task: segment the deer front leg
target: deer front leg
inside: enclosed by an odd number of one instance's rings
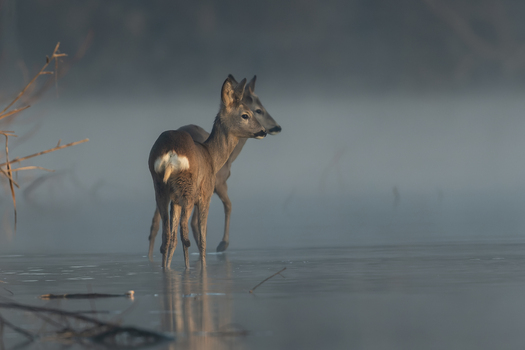
[[[160,214],[157,208],[156,207],[154,215],[152,219],[152,223],[150,229],[149,242],[149,246],[148,257],[151,262],[153,253],[155,239],[159,229],[160,219]]]
[[[181,209],[180,205],[177,205],[172,202],[171,205],[170,215],[171,223],[171,234],[170,243],[168,247],[167,254],[167,265],[165,266],[168,270],[170,268],[173,255],[177,245],[177,230],[181,214]]]
[[[230,220],[232,205],[227,192],[228,190],[226,181],[221,183],[216,183],[215,191],[223,203],[225,216],[225,221],[223,239],[219,244],[216,249],[217,252],[221,252],[226,250],[229,245],[229,232]]]
[[[182,207],[181,220],[181,240],[183,244],[183,248],[185,264],[186,269],[190,269],[189,261],[189,257],[188,248],[191,244],[189,237],[188,221],[192,211],[194,204],[192,203],[188,203]]]

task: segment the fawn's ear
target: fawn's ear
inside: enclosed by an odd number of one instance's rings
[[[247,84],[248,89],[251,94],[255,93],[254,92],[256,79],[256,75],[255,74],[251,81]]]
[[[246,81],[244,78],[240,83],[236,84],[232,81],[230,75],[224,82],[222,87],[221,94],[222,103],[226,108],[230,108],[235,104],[239,104],[242,99],[244,92]]]

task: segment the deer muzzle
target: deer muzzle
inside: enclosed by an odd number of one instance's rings
[[[254,137],[257,139],[261,139],[263,138],[268,134],[264,131],[262,130],[254,134]]]

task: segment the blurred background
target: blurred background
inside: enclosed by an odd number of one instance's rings
[[[18,174],[18,228],[14,235],[12,202],[6,182],[0,196],[1,223],[0,252],[100,252],[125,251],[146,253],[150,221],[155,208],[153,188],[146,161],[152,144],[162,131],[193,123],[210,130],[219,106],[221,85],[230,72],[239,80],[257,75],[256,94],[284,131],[261,140],[250,140],[233,166],[228,190],[233,204],[230,250],[257,247],[329,246],[453,240],[519,240],[525,238],[525,117],[525,21],[525,3],[507,0],[411,0],[396,2],[385,0],[271,1],[156,1],[0,0],[0,102],[3,109],[38,71],[57,43],[68,56],[60,62],[58,86],[47,89],[10,125],[0,129],[13,130],[19,137],[10,141],[10,157],[22,156],[55,146],[59,139],[64,143],[90,138],[90,142],[24,162],[52,169],[56,172],[28,171]],[[209,221],[208,246],[212,251],[223,235],[223,211],[219,198],[213,197]]]

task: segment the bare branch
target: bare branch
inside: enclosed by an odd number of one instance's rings
[[[43,167],[37,166],[25,166],[27,167],[22,167],[13,169],[10,171],[14,172],[28,170],[32,170],[36,169],[43,170],[49,172],[55,172],[55,170],[49,169]]]
[[[47,74],[53,74],[53,72],[49,72],[45,71],[50,62],[54,59],[56,60],[59,57],[63,57],[68,55],[64,54],[60,54],[59,55],[58,50],[60,43],[59,41],[56,46],[52,56],[50,59],[46,57],[46,63],[39,72],[39,73],[34,76],[32,80],[28,83],[11,103],[0,112],[0,115],[4,114],[7,110],[17,102],[25,93],[28,89],[36,80],[40,75]]]
[[[122,297],[126,297],[134,300],[134,291],[132,290],[122,294],[115,294],[93,293],[88,293],[66,294],[48,294],[40,295],[39,298],[47,300],[52,299],[90,299],[101,298]]]
[[[16,197],[14,187],[20,188],[13,178],[13,173],[24,170],[39,169],[52,172],[53,171],[42,167],[34,166],[20,167],[12,170],[12,164],[61,149],[76,145],[88,141],[88,139],[86,139],[61,146],[61,141],[59,140],[56,147],[21,158],[16,158],[12,161],[9,160],[9,136],[17,137],[16,136],[13,131],[6,131],[0,130],[0,135],[2,135],[6,138],[5,143],[5,162],[0,165],[0,175],[4,175],[8,180],[9,185],[13,202],[14,214],[14,228],[16,232],[17,218]],[[46,56],[46,62],[42,68],[24,88],[20,92],[0,113],[0,120],[10,117],[30,107],[29,105],[9,111],[12,106],[24,96],[33,85],[38,77],[41,75],[55,74],[54,82],[57,87],[58,75],[58,59],[67,55],[59,52],[60,42],[58,42],[54,49],[52,57]],[[55,60],[55,71],[47,71],[46,69],[53,60]],[[7,123],[12,122],[13,118],[10,118]]]
[[[0,120],[2,119],[10,116],[20,112],[30,107],[30,105],[29,105],[22,107],[8,112],[4,112],[0,113]]]
[[[7,137],[12,136],[12,137],[16,137],[18,136],[14,134],[13,131],[0,131],[0,135],[1,134]]]
[[[7,170],[7,175],[11,192],[13,202],[14,212],[14,224],[15,230],[16,232],[17,218],[16,201],[16,197],[14,189],[14,182],[12,177],[11,166],[9,161],[8,144],[8,136],[4,135],[6,140],[5,143],[6,166]]]
[[[11,164],[23,161],[32,158],[45,154],[49,153],[65,148],[69,147],[89,141],[89,139],[87,138],[80,141],[70,143],[65,145],[54,147],[54,148],[39,152],[25,157],[17,158],[14,159],[10,161]],[[0,167],[2,167],[6,165],[6,163],[2,163],[1,162]]]
[[[1,173],[13,182],[14,185],[18,188],[19,188],[19,186],[13,178],[6,172],[2,169],[0,167],[0,173]]]
[[[39,339],[55,341],[72,341],[83,342],[88,341],[114,348],[130,348],[132,344],[134,348],[155,345],[163,342],[175,340],[171,336],[156,332],[138,328],[121,326],[115,323],[105,322],[92,317],[85,316],[78,312],[63,311],[58,309],[25,305],[12,302],[8,303],[0,302],[0,309],[11,309],[30,312],[59,329],[47,336],[36,336],[24,330],[21,333],[32,341]],[[78,320],[90,325],[86,327],[80,327],[74,328],[68,325],[70,320]],[[62,317],[63,321],[60,325],[45,315],[52,315]],[[0,317],[0,325],[5,324],[17,331],[20,329]]]
[[[263,284],[263,283],[277,275],[278,275],[285,270],[286,270],[286,267],[272,275],[261,282],[254,287],[249,291],[249,293],[253,293],[256,288]]]

